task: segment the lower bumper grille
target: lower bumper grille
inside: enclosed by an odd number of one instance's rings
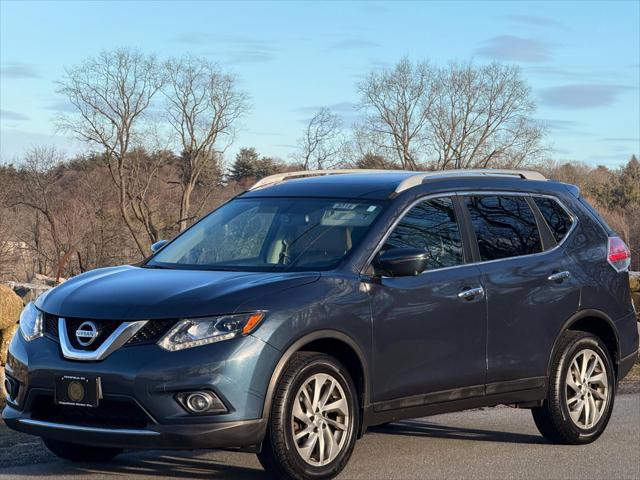
[[[79,407],[56,404],[51,396],[38,396],[31,403],[31,419],[58,423],[85,426],[112,428],[146,428],[150,422],[148,415],[144,412],[138,404],[131,400],[125,400],[105,399],[101,400],[99,406],[95,408]]]

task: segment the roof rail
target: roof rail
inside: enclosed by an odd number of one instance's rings
[[[461,169],[457,170],[448,170],[427,172],[417,173],[405,179],[396,187],[395,192],[399,193],[408,189],[422,184],[427,179],[467,176],[515,176],[522,179],[535,180],[548,180],[540,173],[535,171],[525,170],[491,169]]]
[[[276,174],[263,178],[250,187],[249,191],[275,184],[291,179],[318,176],[358,173],[374,174],[397,173],[414,173],[400,182],[394,192],[399,193],[415,186],[421,185],[426,179],[433,178],[468,176],[515,176],[523,179],[538,180],[547,180],[544,176],[538,172],[526,170],[488,169],[472,169],[450,170],[423,172],[411,172],[404,170],[360,169],[325,169],[321,170],[311,170],[287,172]]]
[[[402,172],[406,172],[402,170],[365,169],[324,169],[322,170],[311,170],[287,172],[271,175],[261,179],[249,188],[249,191],[288,180],[288,179],[340,174],[359,173],[379,173]]]

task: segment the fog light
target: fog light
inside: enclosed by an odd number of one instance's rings
[[[18,389],[18,385],[16,381],[8,377],[6,377],[4,381],[4,386],[7,396],[8,399],[12,401],[17,397]]]
[[[202,413],[206,411],[210,408],[212,401],[209,395],[202,393],[195,393],[189,394],[186,398],[186,404],[189,409],[195,413]]]
[[[190,413],[197,414],[214,414],[225,413],[228,411],[224,404],[215,393],[208,391],[197,391],[195,392],[183,392],[176,395],[176,398],[181,405]]]

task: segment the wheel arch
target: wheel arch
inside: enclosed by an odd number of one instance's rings
[[[618,366],[620,358],[619,342],[618,333],[614,323],[609,316],[600,310],[590,309],[579,311],[570,317],[561,328],[554,341],[547,367],[547,376],[549,376],[553,359],[556,353],[560,338],[566,331],[571,330],[585,331],[594,334],[604,342],[611,355],[613,360],[616,377],[618,377]]]
[[[370,396],[369,379],[369,372],[365,356],[361,348],[351,337],[337,330],[320,330],[305,335],[294,342],[286,349],[273,370],[268,386],[263,407],[263,418],[267,419],[270,413],[273,396],[277,383],[287,363],[293,354],[300,351],[317,351],[333,356],[343,364],[350,374],[358,392],[360,407],[360,422],[362,422],[362,414],[366,405],[368,405]]]

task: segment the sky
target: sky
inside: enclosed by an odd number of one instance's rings
[[[357,120],[357,82],[372,70],[391,67],[404,55],[415,61],[427,59],[442,66],[450,61],[471,61],[481,64],[494,60],[519,65],[538,106],[535,117],[546,125],[553,158],[562,161],[582,161],[593,165],[620,166],[640,150],[640,1],[530,2],[519,1],[483,2],[241,2],[105,1],[38,2],[0,0],[0,161],[16,162],[27,149],[41,145],[54,145],[69,155],[84,149],[82,144],[55,129],[54,117],[70,107],[55,89],[65,69],[105,49],[131,47],[163,57],[188,53],[210,59],[238,77],[240,87],[250,96],[251,110],[238,126],[238,135],[226,155],[231,158],[240,147],[255,147],[260,154],[290,159],[305,124],[318,108],[328,107],[341,116],[346,126]]]

